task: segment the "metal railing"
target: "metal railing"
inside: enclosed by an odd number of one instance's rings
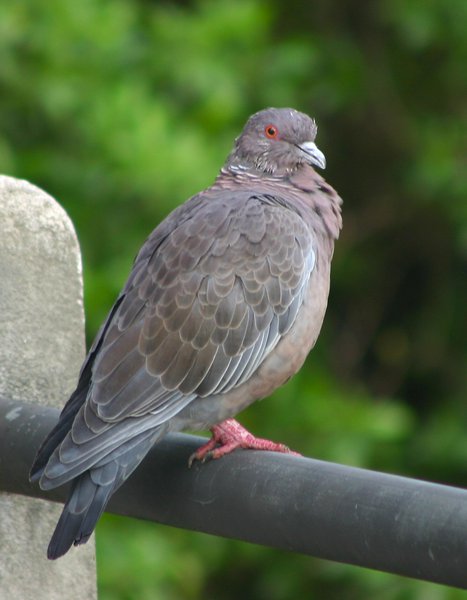
[[[309,459],[263,452],[239,451],[220,460],[187,468],[188,457],[204,440],[190,435],[174,434],[166,437],[154,448],[133,475],[113,497],[108,507],[109,512],[148,520],[300,553],[467,589],[467,490]],[[62,488],[46,493],[28,482],[28,472],[39,443],[57,420],[59,410],[0,399],[0,490],[62,502],[68,490]]]

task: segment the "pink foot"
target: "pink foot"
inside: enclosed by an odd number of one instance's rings
[[[291,450],[283,444],[276,443],[265,439],[255,437],[234,419],[228,419],[211,428],[212,436],[210,440],[191,455],[189,459],[189,467],[191,467],[194,461],[198,461],[205,462],[206,460],[219,458],[239,448],[271,451],[290,454],[297,456],[301,456],[300,454]]]

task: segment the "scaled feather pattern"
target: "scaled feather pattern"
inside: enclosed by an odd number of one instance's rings
[[[308,116],[292,109],[266,109],[251,116],[214,184],[177,208],[153,231],[138,254],[126,284],[100,330],[81,369],[78,385],[60,414],[60,420],[40,447],[31,472],[31,480],[38,480],[42,489],[50,489],[72,481],[71,492],[49,545],[48,557],[53,559],[65,554],[70,547],[87,541],[112,494],[129,477],[155,442],[171,430],[215,428],[256,400],[270,394],[300,368],[318,336],[326,308],[333,248],[341,227],[341,199],[314,169],[325,165],[324,156],[315,144],[316,124]]]

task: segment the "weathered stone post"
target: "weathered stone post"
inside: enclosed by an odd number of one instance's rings
[[[9,399],[61,407],[75,384],[84,353],[84,325],[80,250],[72,223],[62,208],[47,194],[27,182],[0,176],[0,394]],[[92,542],[56,561],[48,561],[46,557],[47,544],[61,510],[60,506],[50,502],[0,492],[0,598],[24,600],[92,599],[96,597],[96,575],[94,546]],[[7,418],[16,419],[14,411]]]

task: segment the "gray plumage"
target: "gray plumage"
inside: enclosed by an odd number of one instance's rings
[[[291,109],[267,109],[251,116],[214,184],[176,209],[155,229],[139,252],[128,280],[94,342],[81,371],[78,386],[61,413],[60,420],[41,446],[31,472],[31,480],[39,480],[42,489],[50,489],[72,480],[71,494],[49,545],[48,558],[62,556],[71,545],[86,542],[113,492],[126,480],[158,438],[170,431],[207,428],[233,416],[256,399],[267,396],[299,369],[318,336],[327,303],[331,256],[341,225],[340,198],[311,165],[324,166],[324,157],[314,144],[316,125],[308,116]]]

